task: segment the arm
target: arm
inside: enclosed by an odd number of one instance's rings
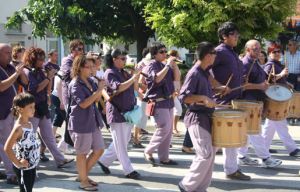
[[[16,126],[12,131],[5,144],[4,149],[8,157],[17,167],[21,168],[26,167],[24,168],[28,167],[29,164],[28,163],[26,160],[22,159],[21,160],[17,159],[13,151],[13,146],[17,141],[19,139],[22,137],[22,132],[23,134],[22,127],[20,126]]]
[[[11,76],[4,80],[0,81],[0,92],[4,92],[5,91],[14,84],[14,83],[22,72],[24,65],[23,63],[22,65],[18,65],[16,68],[16,72],[12,75]]]

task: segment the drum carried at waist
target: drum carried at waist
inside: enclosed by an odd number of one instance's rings
[[[287,117],[294,118],[300,118],[300,92],[295,92],[294,91],[293,96],[290,102],[289,112],[289,116]]]
[[[248,116],[247,112],[241,110],[229,109],[218,109],[213,113],[212,120],[212,140],[213,146],[220,147],[241,147],[246,145],[247,141]]]
[[[263,107],[263,102],[259,101],[245,100],[232,100],[232,103],[233,109],[237,109],[244,110],[248,113],[248,119],[249,121],[247,130],[247,134],[253,135],[260,134],[261,130],[261,123]]]
[[[267,118],[271,120],[278,121],[283,120],[288,117],[289,113],[289,111],[290,101],[293,95],[292,91],[287,87],[283,85],[275,84],[276,85],[271,85],[264,93],[268,96],[267,97],[265,105],[265,114]]]

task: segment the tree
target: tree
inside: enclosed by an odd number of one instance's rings
[[[24,8],[14,13],[14,14],[8,21],[7,26],[16,26],[24,22],[29,21],[33,27],[33,36],[45,37],[49,31],[57,35],[61,35],[65,38],[70,39],[79,38],[90,44],[98,43],[105,39],[117,39],[125,43],[137,42],[137,47],[138,59],[141,59],[141,54],[142,50],[147,44],[148,38],[154,35],[153,30],[146,26],[145,20],[143,17],[143,7],[145,6],[144,1],[132,0],[29,0],[28,5]]]
[[[145,8],[145,15],[147,23],[155,30],[158,37],[167,44],[194,49],[197,43],[204,40],[216,43],[218,42],[217,30],[219,25],[224,22],[229,21],[236,23],[240,30],[241,38],[243,42],[252,38],[261,39],[263,38],[270,39],[274,38],[279,32],[283,31],[282,22],[295,11],[296,4],[296,0],[283,1],[279,0],[149,0]]]

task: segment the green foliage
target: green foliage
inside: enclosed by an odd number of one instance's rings
[[[48,31],[50,31],[57,35],[61,35],[68,39],[81,38],[87,43],[97,43],[105,39],[117,39],[129,43],[142,40],[147,41],[148,37],[153,36],[153,31],[147,26],[143,17],[143,7],[145,6],[144,1],[130,0],[29,0],[28,5],[24,8],[16,12],[10,19],[7,24],[7,26],[16,26],[23,22],[29,21],[33,27],[33,36],[45,37]]]
[[[158,37],[163,41],[170,45],[174,45],[180,47],[186,47],[193,50],[197,43],[204,40],[210,41],[214,43],[218,42],[217,30],[219,25],[226,21],[231,21],[236,23],[240,30],[242,41],[252,38],[260,39],[264,38],[269,39],[274,38],[279,32],[283,31],[282,23],[286,18],[292,14],[295,9],[296,0],[283,1],[279,0],[149,0],[145,8],[145,14],[147,23],[155,30]]]

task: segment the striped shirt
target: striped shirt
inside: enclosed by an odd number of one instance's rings
[[[281,59],[283,59],[283,63],[285,63],[285,61],[286,61],[289,72],[289,73],[294,74],[300,74],[300,51],[296,51],[296,53],[294,54],[292,54],[288,51],[287,50],[283,58]]]

